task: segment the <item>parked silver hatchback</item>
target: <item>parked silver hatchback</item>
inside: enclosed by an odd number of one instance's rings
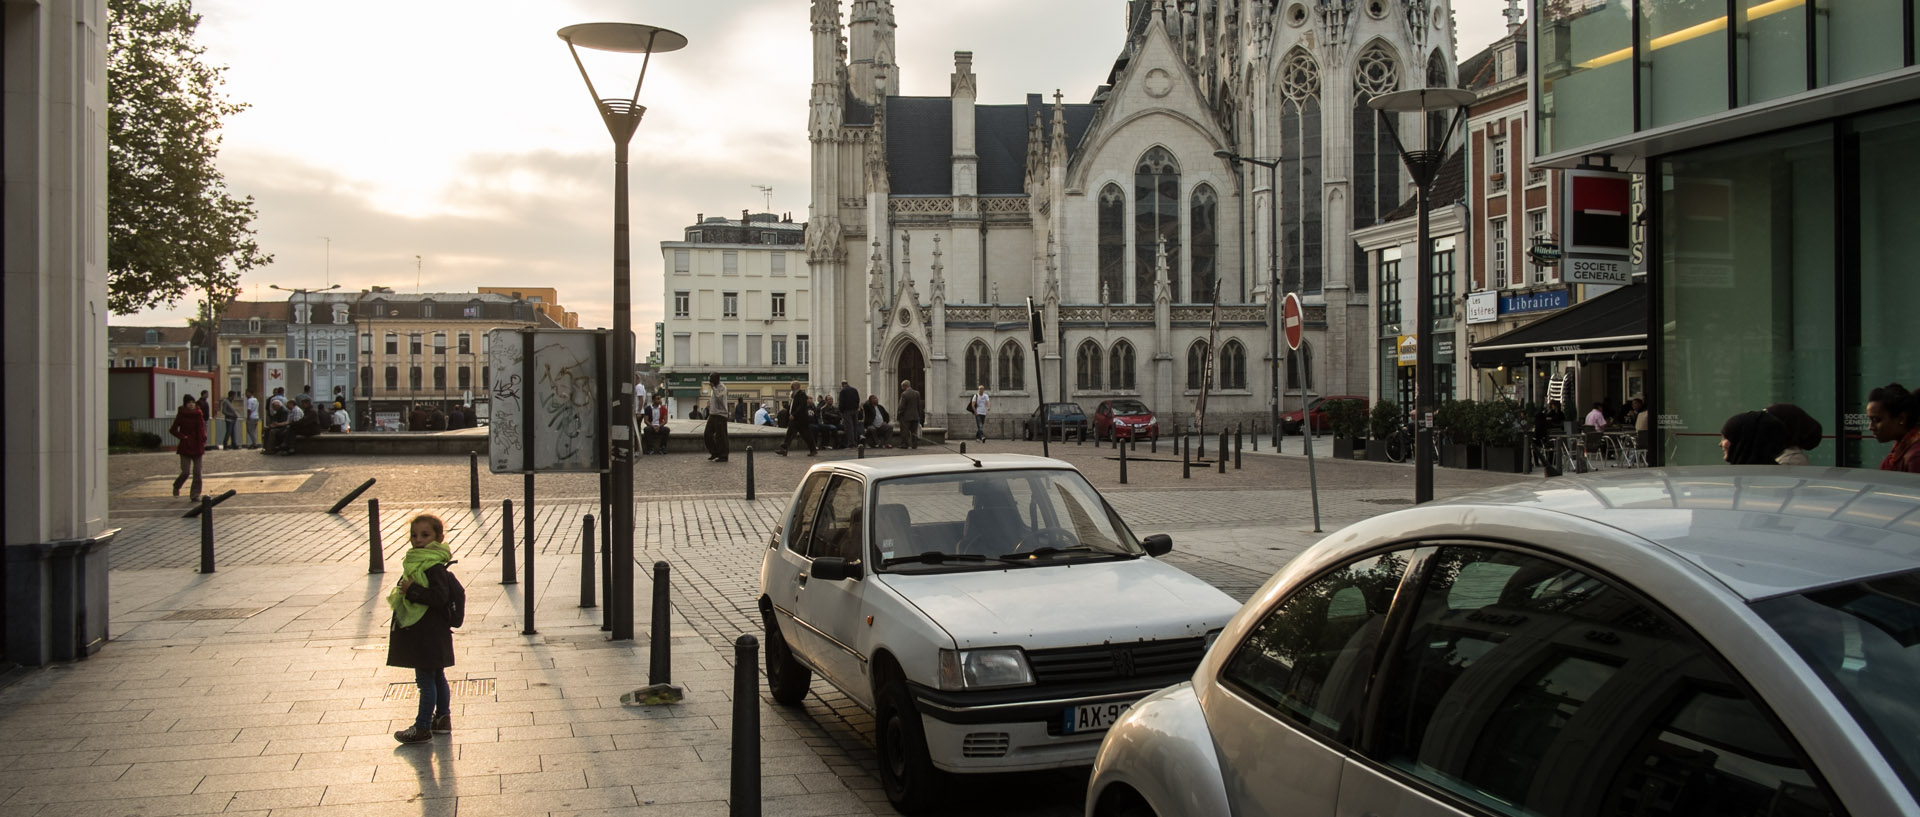
[[[1535,483],[1390,513],[1335,533],[1274,576],[1233,619],[1192,679],[1135,703],[1105,737],[1090,781],[1086,815],[1537,815],[1544,817],[1635,815],[1920,815],[1920,476],[1853,469],[1720,467],[1625,472]]]

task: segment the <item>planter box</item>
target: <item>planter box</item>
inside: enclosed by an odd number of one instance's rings
[[[1386,450],[1386,444],[1384,440],[1368,439],[1365,445],[1365,460],[1379,462],[1390,462]]]
[[[1442,465],[1446,467],[1470,469],[1481,469],[1483,460],[1482,446],[1463,444],[1449,444],[1442,447]]]
[[[1526,450],[1520,447],[1504,446],[1486,446],[1483,466],[1486,471],[1505,473],[1525,473],[1529,471]]]
[[[1333,441],[1333,455],[1335,459],[1353,460],[1357,451],[1364,453],[1366,449],[1366,440],[1359,438],[1335,437]]]

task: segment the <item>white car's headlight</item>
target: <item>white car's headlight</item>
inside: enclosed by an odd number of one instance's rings
[[[1035,682],[1022,652],[1017,647],[973,650],[941,650],[939,654],[940,668],[940,688],[948,690],[972,690],[1031,685]]]

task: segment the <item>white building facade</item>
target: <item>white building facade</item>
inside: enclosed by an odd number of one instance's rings
[[[719,372],[732,397],[752,403],[786,398],[792,380],[806,380],[813,349],[813,295],[804,246],[806,225],[768,213],[743,213],[739,220],[699,215],[679,241],[662,241],[665,318],[662,336],[661,382],[680,405],[700,394],[711,373]],[[815,391],[823,390],[825,381],[816,381]]]

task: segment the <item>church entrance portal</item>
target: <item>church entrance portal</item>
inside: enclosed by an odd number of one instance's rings
[[[925,364],[923,355],[918,346],[907,342],[899,351],[894,370],[899,375],[897,379],[911,382],[914,389],[922,394],[924,400],[927,393],[926,389]],[[898,392],[894,391],[896,402]]]

